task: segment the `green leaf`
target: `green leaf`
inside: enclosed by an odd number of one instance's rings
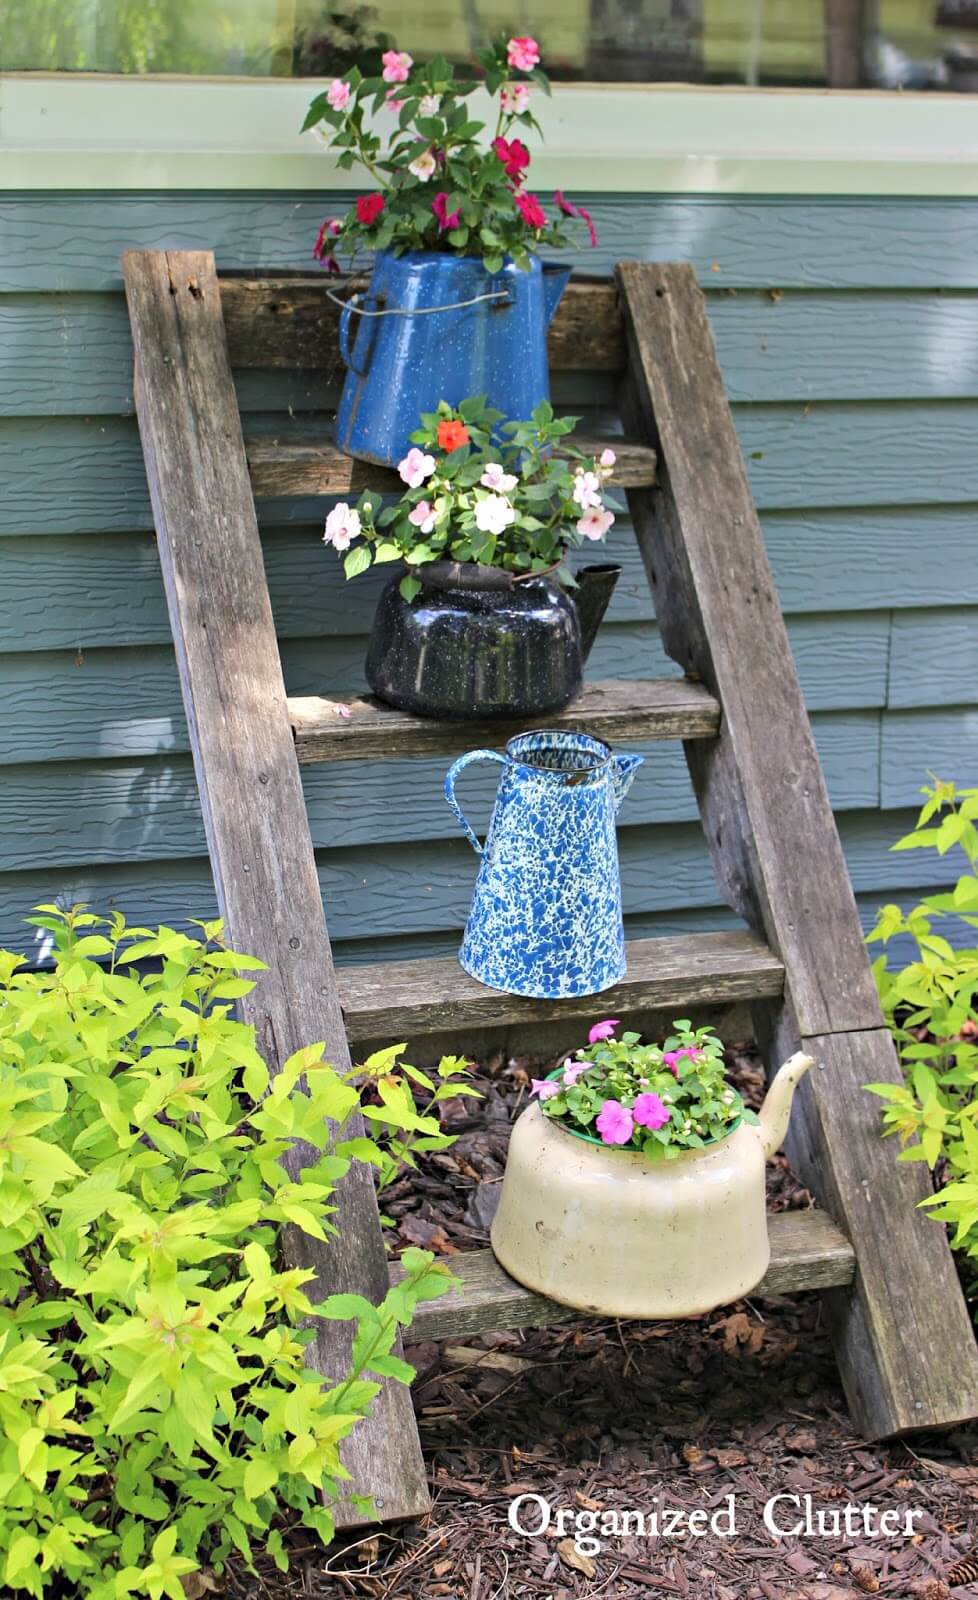
[[[351,579],[361,574],[368,569],[371,564],[371,551],[366,545],[361,544],[350,550],[344,558],[344,572],[347,579]]]

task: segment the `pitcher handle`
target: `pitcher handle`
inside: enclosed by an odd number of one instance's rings
[[[476,761],[490,760],[504,766],[508,764],[506,757],[491,749],[482,749],[466,753],[453,764],[446,775],[444,782],[444,792],[446,800],[454,813],[474,850],[480,856],[483,852],[483,848],[464,815],[455,795],[454,789],[456,780],[466,766]]]
[[[361,316],[360,310],[353,299],[345,303],[340,313],[338,329],[338,341],[342,360],[349,371],[358,377],[366,377],[370,366],[376,332],[375,327],[370,327],[364,353],[364,364],[362,370],[354,364],[354,351],[358,330],[352,331],[352,320],[355,315]],[[376,319],[368,318],[369,322],[373,324]],[[370,298],[369,293],[364,300]]]

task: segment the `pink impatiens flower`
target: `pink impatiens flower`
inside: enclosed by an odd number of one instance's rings
[[[596,1121],[596,1126],[605,1144],[625,1144],[630,1140],[633,1130],[633,1116],[631,1110],[615,1100],[608,1099],[604,1103]]]
[[[542,1101],[550,1098],[560,1092],[560,1085],[554,1080],[545,1079],[543,1080],[531,1079],[530,1099],[536,1097]]]
[[[613,513],[595,507],[586,511],[576,524],[576,529],[579,535],[583,538],[594,541],[602,539],[614,523],[615,518]]]
[[[566,216],[578,218],[584,222],[587,228],[591,246],[596,247],[598,241],[595,226],[588,210],[568,200],[564,195],[562,191],[558,189],[554,194],[554,199],[560,211]]]
[[[447,209],[448,193],[443,191],[435,195],[431,205],[431,209],[439,223],[441,231],[449,231],[459,226],[460,214],[458,210],[448,213]]]
[[[695,1061],[700,1058],[701,1053],[697,1048],[690,1046],[683,1046],[674,1051],[663,1053],[663,1064],[678,1077],[678,1062],[685,1057]]]
[[[579,468],[576,470],[572,497],[575,503],[585,510],[601,506],[601,499],[600,495],[601,481],[596,473]]]
[[[435,173],[437,169],[437,163],[433,153],[430,149],[423,152],[414,160],[408,164],[408,171],[422,182],[427,182]]]
[[[422,534],[428,534],[434,529],[436,517],[434,509],[427,500],[420,500],[408,515],[409,522],[418,528]]]
[[[593,1025],[589,1031],[588,1042],[592,1045],[612,1037],[616,1028],[619,1024],[619,1019],[607,1019]]]
[[[633,1119],[636,1124],[654,1130],[661,1128],[670,1120],[671,1112],[658,1095],[652,1092],[639,1094],[632,1108]]]
[[[580,1076],[589,1070],[591,1062],[573,1061],[565,1064],[562,1077],[564,1087],[572,1087]]]
[[[615,451],[607,446],[601,453],[599,459],[599,465],[605,474],[610,474],[616,463],[617,458]]]
[[[398,463],[398,472],[401,479],[410,488],[418,488],[435,471],[436,463],[434,457],[425,453],[416,446],[412,446],[405,457]]]
[[[521,83],[503,86],[500,93],[500,101],[503,112],[512,115],[519,115],[526,111],[529,103],[530,95],[529,85]]]
[[[358,536],[361,530],[360,514],[346,503],[341,502],[332,509],[326,519],[323,540],[341,553],[348,550],[353,539]]]
[[[390,49],[382,55],[382,76],[384,81],[391,84],[399,84],[407,81],[414,59],[406,52],[399,52]]]
[[[492,149],[503,166],[507,176],[520,183],[530,163],[530,155],[526,146],[518,139],[509,141],[499,135],[492,142]]]
[[[397,92],[395,88],[391,88],[388,92],[386,97],[385,104],[387,108],[396,114],[400,112],[406,102],[404,100],[397,97]]]
[[[341,223],[336,219],[326,219],[321,226],[312,253],[315,259],[319,260],[330,273],[338,273],[340,269],[338,262],[332,252],[332,246],[330,241],[339,235],[341,230]]]
[[[524,191],[515,191],[514,196],[514,202],[523,220],[530,229],[539,230],[546,226],[547,218],[537,198],[533,195]]]
[[[505,472],[501,464],[497,463],[488,463],[479,481],[481,485],[501,494],[507,494],[515,488],[518,481],[516,475]]]
[[[523,72],[530,72],[540,62],[540,51],[536,40],[529,36],[522,36],[509,39],[507,49],[507,60],[510,67]]]
[[[333,110],[342,111],[346,109],[352,96],[352,90],[350,84],[341,79],[333,79],[327,91],[327,101]]]

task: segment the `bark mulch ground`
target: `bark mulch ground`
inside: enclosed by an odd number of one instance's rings
[[[573,1327],[469,1337],[457,1345],[416,1345],[405,1352],[419,1371],[414,1393],[434,1502],[423,1523],[350,1535],[326,1551],[297,1536],[288,1576],[261,1562],[258,1581],[236,1568],[225,1581],[232,1600],[294,1600],[301,1596],[379,1600],[482,1600],[688,1597],[695,1600],[862,1600],[866,1595],[933,1600],[978,1593],[978,1428],[884,1445],[868,1445],[852,1432],[815,1296],[731,1306],[697,1321],[653,1325],[598,1321]],[[383,1207],[395,1220],[398,1243],[423,1245],[444,1255],[485,1246],[512,1119],[526,1099],[529,1063],[495,1060],[476,1073],[482,1101],[460,1100],[448,1106],[448,1124],[458,1141],[386,1193]],[[737,1534],[655,1538],[633,1532],[605,1539],[598,1554],[575,1549],[573,1516],[580,1513],[718,1510],[733,1495]],[[568,1512],[564,1528],[524,1537],[507,1521],[511,1502],[531,1493]],[[780,1209],[811,1204],[781,1157],[769,1170],[769,1204]],[[799,1497],[778,1507],[782,1526],[798,1522],[811,1496],[812,1530],[776,1540],[763,1524],[764,1506],[775,1495]],[[762,1075],[748,1050],[731,1054],[732,1076],[753,1104],[761,1097]],[[897,1536],[868,1535],[858,1523],[868,1505],[901,1511]],[[539,1527],[539,1507],[523,1502],[524,1527]],[[913,1535],[905,1535],[906,1511],[914,1510]],[[846,1505],[860,1508],[845,1531]]]

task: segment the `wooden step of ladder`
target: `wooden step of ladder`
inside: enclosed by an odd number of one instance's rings
[[[755,1029],[773,1065],[801,1044],[818,1062],[798,1093],[789,1144],[793,1165],[825,1211],[769,1218],[773,1253],[767,1291],[820,1287],[854,1424],[870,1436],[953,1423],[978,1414],[978,1353],[944,1234],[916,1207],[929,1188],[920,1164],[897,1164],[864,1083],[901,1079],[877,1001],[861,931],[696,279],[690,267],[623,263],[612,283],[571,283],[550,326],[550,364],[619,374],[626,438],[614,444],[665,647],[682,677],[592,687],[553,724],[579,726],[610,740],[681,738],[720,887],[751,933],[639,942],[630,947],[629,976],[608,998],[633,1010],[734,996],[750,1000]],[[398,962],[334,973],[298,762],[433,754],[501,740],[515,729],[445,726],[401,716],[368,700],[287,699],[262,559],[254,499],[397,487],[391,476],[344,460],[327,440],[244,440],[230,366],[339,371],[336,310],[321,279],[220,280],[209,252],[127,252],[123,265],[136,357],[136,403],[181,682],[218,901],[232,947],[260,956],[269,969],[240,1007],[272,1068],[299,1046],[320,1039],[340,1071],[350,1067],[348,1036],[439,1028],[556,1017],[558,1007],[485,991],[448,962]],[[408,1392],[386,1383],[371,1418],[343,1446],[356,1489],[371,1496],[384,1519],[425,1510],[427,1487]],[[390,1277],[370,1172],[355,1168],[338,1190],[339,1236],[324,1247],[292,1231],[284,1242],[290,1261],[314,1268],[321,1291],[349,1289],[380,1299]],[[570,1313],[519,1288],[482,1252],[458,1260],[462,1289],[419,1315],[416,1337],[567,1319]],[[320,1326],[309,1359],[329,1378],[343,1371],[349,1344],[342,1324]],[[364,1520],[346,1505],[340,1524]]]

